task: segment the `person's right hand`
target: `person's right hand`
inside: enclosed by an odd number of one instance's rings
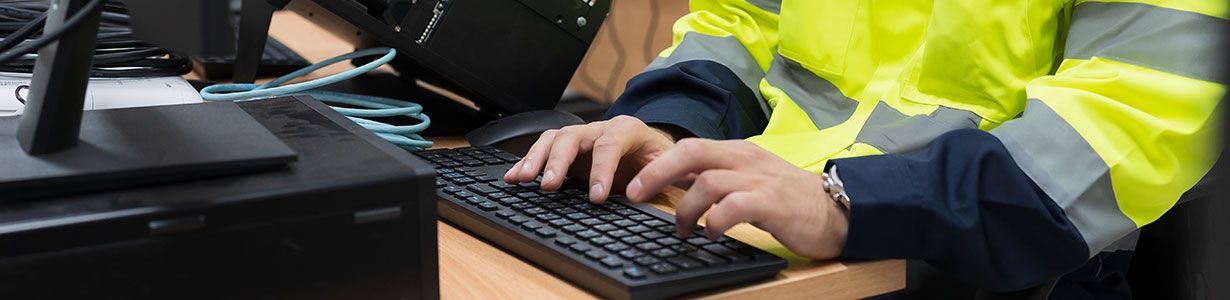
[[[542,172],[541,188],[548,191],[560,189],[566,174],[572,173],[576,177],[589,179],[589,195],[592,202],[599,203],[605,200],[613,188],[625,186],[628,179],[656,157],[674,145],[675,137],[669,133],[649,126],[636,118],[628,116],[618,116],[609,120],[580,125],[569,126],[558,130],[549,130],[543,133],[524,157],[513,166],[504,176],[504,180],[509,183],[531,182]],[[588,174],[584,173],[586,160],[592,162],[588,169]],[[573,168],[574,160],[579,165]]]

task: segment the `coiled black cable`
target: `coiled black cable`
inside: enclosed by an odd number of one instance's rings
[[[0,1],[0,35],[5,37],[0,43],[0,72],[31,73],[37,57],[36,52],[68,31],[81,25],[88,12],[101,9],[101,18],[90,77],[142,77],[175,76],[186,74],[192,70],[192,64],[188,58],[151,45],[135,38],[132,34],[128,22],[127,10],[122,3],[112,0],[95,0],[86,4],[82,11],[69,18],[57,32],[35,36],[42,31],[45,22],[48,5],[46,1],[18,0],[14,1]]]

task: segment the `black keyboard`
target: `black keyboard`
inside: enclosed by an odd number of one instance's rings
[[[266,42],[260,63],[257,70],[257,75],[263,77],[284,75],[309,66],[311,63],[288,47],[270,36]],[[225,57],[191,57],[197,68],[205,78],[214,79],[230,78],[234,73],[235,59],[234,55]]]
[[[436,166],[440,216],[538,265],[603,297],[623,299],[654,299],[683,295],[691,292],[772,277],[787,266],[785,260],[725,236],[713,242],[705,238],[701,228],[696,228],[696,234],[685,240],[676,234],[674,217],[647,204],[633,203],[616,194],[602,205],[590,204],[584,185],[568,179],[558,191],[542,191],[536,183],[508,184],[502,181],[503,174],[520,158],[495,148],[470,148],[430,150],[414,153]]]

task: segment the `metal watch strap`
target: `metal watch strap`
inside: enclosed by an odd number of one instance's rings
[[[828,193],[831,198],[848,211],[851,207],[849,198],[844,188],[844,184],[840,179],[836,172],[837,170],[837,166],[833,166],[829,171],[821,174],[823,181],[823,188],[827,194]]]

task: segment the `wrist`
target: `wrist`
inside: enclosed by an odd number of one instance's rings
[[[649,126],[653,131],[663,136],[673,143],[679,140],[684,138],[693,137],[688,131],[678,126],[667,124],[654,124]]]

